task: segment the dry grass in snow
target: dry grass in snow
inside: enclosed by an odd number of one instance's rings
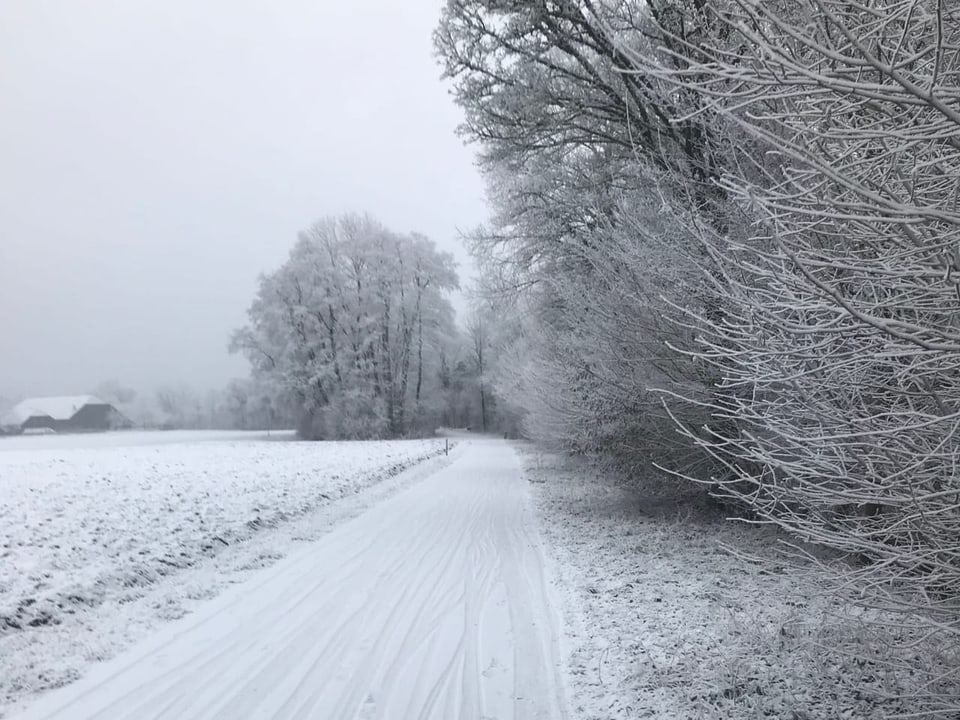
[[[790,720],[885,718],[920,712],[926,717],[953,717],[936,709],[945,681],[926,685],[943,668],[956,667],[938,637],[925,637],[902,617],[861,610],[831,591],[818,569],[784,561],[782,539],[773,530],[724,520],[716,509],[676,496],[617,484],[587,467],[525,448],[525,468],[540,515],[545,544],[551,551],[568,634],[566,653],[570,702],[575,720],[776,718]]]

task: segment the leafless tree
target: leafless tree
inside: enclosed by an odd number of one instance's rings
[[[722,233],[702,224],[699,233],[718,270],[712,279],[727,311],[719,319],[698,315],[689,325],[700,333],[699,359],[714,366],[723,379],[719,401],[711,402],[712,424],[699,432],[682,425],[689,440],[710,451],[727,470],[714,478],[720,491],[750,504],[759,515],[804,538],[839,549],[867,562],[854,577],[859,585],[910,611],[919,610],[941,631],[960,637],[960,433],[960,206],[960,8],[939,0],[796,0],[782,3],[737,0],[712,9],[713,24],[724,29],[724,41],[692,44],[676,34],[664,52],[682,63],[631,55],[636,73],[650,74],[705,99],[702,111],[749,142],[732,146],[718,185],[739,204],[743,231]],[[932,688],[957,687],[955,665],[930,684]],[[956,692],[943,691],[948,713],[960,707]]]
[[[259,291],[249,311],[250,323],[234,335],[232,349],[246,353],[256,377],[297,397],[300,408],[300,433],[309,438],[399,436],[409,431],[410,405],[419,410],[424,380],[424,348],[437,344],[439,336],[454,334],[453,313],[445,293],[458,285],[453,260],[422,235],[396,235],[368,216],[348,215],[319,221],[301,233],[284,266],[261,279]],[[410,378],[416,364],[415,398],[411,401]]]

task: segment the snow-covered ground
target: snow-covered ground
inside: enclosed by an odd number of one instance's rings
[[[487,720],[564,720],[566,713],[560,674],[559,623],[528,488],[515,451],[507,442],[487,438],[464,441],[450,456],[432,459],[408,472],[401,491],[377,498],[369,509],[308,544],[292,548],[286,558],[255,574],[112,660],[94,668],[79,682],[48,694],[27,708],[23,720],[214,720],[243,718],[361,720]]]
[[[190,444],[231,441],[243,442],[266,441],[295,441],[295,431],[187,430],[174,430],[172,431],[125,431],[98,433],[54,434],[34,434],[7,436],[0,436],[0,453],[13,450],[28,451],[47,451],[51,450],[113,448],[135,446],[154,446],[174,444]]]
[[[399,486],[384,479],[396,475],[401,484],[419,475],[401,471],[432,456],[442,456],[431,463],[443,463],[443,440],[340,443],[296,443],[289,433],[116,433],[101,435],[0,438],[0,710],[33,693],[74,680],[89,663],[106,658],[143,636],[159,623],[180,616],[227,585],[286,554],[297,539],[316,537],[336,521],[365,507],[359,492]]]
[[[864,720],[933,710],[956,662],[940,654],[937,636],[922,636],[901,617],[861,611],[828,588],[816,567],[783,563],[776,532],[723,520],[716,512],[669,491],[623,486],[580,465],[518,445],[524,466],[504,440],[466,438],[447,456],[440,454],[377,482],[418,457],[440,450],[443,442],[322,444],[230,437],[209,441],[115,448],[22,448],[0,452],[0,479],[9,494],[13,468],[48,468],[34,473],[62,495],[61,463],[96,490],[87,510],[124,505],[100,533],[118,547],[123,535],[132,549],[115,554],[117,572],[104,571],[99,549],[72,549],[87,528],[80,521],[53,543],[55,522],[85,517],[72,500],[42,525],[3,506],[3,530],[53,550],[36,556],[66,564],[46,570],[51,618],[0,634],[0,713],[25,709],[28,720],[99,718],[142,720],[327,717],[347,720],[424,718],[581,720],[786,718]],[[172,514],[182,518],[191,504],[212,508],[201,529],[193,518],[166,525],[169,542],[152,528],[166,516],[137,499],[147,495],[165,509],[175,487],[189,496]],[[120,481],[103,484],[118,468],[149,467],[159,453],[170,457],[156,471],[158,491],[136,487],[124,501]],[[148,563],[209,536],[222,537],[182,566]],[[51,603],[72,582],[98,602]],[[111,472],[89,470],[99,456]],[[22,500],[45,508],[28,489]],[[36,699],[34,691],[66,686]],[[162,551],[139,556],[140,546]]]
[[[939,654],[937,635],[911,630],[907,618],[865,612],[831,592],[817,568],[783,561],[781,538],[772,530],[723,520],[719,514],[687,500],[677,503],[678,494],[620,485],[588,468],[525,446],[525,468],[541,518],[545,546],[550,550],[566,627],[566,675],[573,720],[621,720],[681,718],[692,720],[742,720],[755,718],[868,720],[895,716],[953,718],[953,714],[922,714],[936,706],[935,691],[956,687],[947,669],[957,663]],[[924,683],[939,675],[942,687]]]

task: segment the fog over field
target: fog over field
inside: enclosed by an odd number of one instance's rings
[[[301,230],[323,215],[367,211],[398,232],[419,231],[453,254],[466,275],[472,270],[457,233],[486,219],[484,192],[470,152],[453,133],[460,118],[432,56],[431,34],[441,6],[439,0],[400,4],[383,0],[348,3],[289,1],[261,5],[215,0],[196,3],[43,1],[0,5],[0,328],[0,396],[68,395],[92,392],[102,381],[115,380],[141,393],[184,382],[203,394],[249,372],[243,359],[226,351],[231,331],[242,325],[260,273],[280,265]]]
[[[387,719],[667,720],[960,718],[960,10],[958,0],[262,0],[25,0],[0,4],[0,708],[25,709],[19,720]]]

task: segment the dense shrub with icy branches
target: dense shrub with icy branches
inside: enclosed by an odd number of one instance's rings
[[[837,0],[805,0],[789,3],[790,17],[777,4],[740,1],[716,17],[742,45],[737,55],[700,44],[701,59],[680,70],[662,67],[661,76],[712,100],[712,107],[756,140],[763,154],[738,156],[719,182],[756,223],[748,238],[703,234],[725,276],[719,285],[732,301],[721,321],[704,323],[702,355],[722,372],[729,402],[713,410],[736,431],[710,434],[703,442],[729,463],[728,490],[795,532],[874,559],[920,590],[935,591],[951,614],[960,589],[960,485],[956,473],[960,415],[960,295],[953,272],[958,266],[960,175],[960,15],[935,2],[878,0],[857,6]]]
[[[711,128],[697,117],[688,122],[672,122],[688,104],[659,79],[625,71],[629,50],[650,45],[640,26],[654,28],[643,3],[524,2],[510,3],[449,1],[435,41],[466,118],[463,133],[480,143],[480,163],[488,178],[495,211],[493,222],[473,235],[473,250],[484,269],[485,287],[503,305],[517,304],[521,329],[498,365],[499,395],[525,407],[527,433],[556,447],[615,456],[621,465],[634,466],[675,445],[677,437],[651,387],[663,386],[700,392],[705,388],[701,370],[675,350],[688,342],[687,332],[667,322],[663,294],[680,305],[703,308],[705,285],[689,280],[701,255],[689,233],[671,219],[677,209],[713,201]]]
[[[908,609],[921,609],[940,631],[960,636],[960,433],[960,177],[960,8],[933,0],[877,0],[856,4],[838,0],[797,0],[781,4],[737,0],[712,17],[739,46],[733,56],[726,44],[698,43],[681,67],[634,54],[635,65],[706,99],[711,111],[749,137],[760,152],[732,153],[718,184],[752,223],[752,233],[736,235],[701,226],[703,240],[719,268],[714,275],[726,312],[720,317],[694,319],[703,345],[697,355],[722,375],[720,402],[711,403],[712,423],[702,432],[687,431],[687,438],[713,454],[728,470],[717,477],[720,489],[793,533],[868,560],[856,581]],[[932,685],[956,687],[955,665]],[[941,699],[946,712],[957,711],[956,690]]]
[[[526,313],[522,331],[499,365],[499,394],[521,404],[527,410],[525,426],[529,436],[548,446],[610,458],[624,469],[649,468],[650,458],[673,457],[692,469],[691,444],[681,441],[654,388],[669,388],[674,392],[708,398],[709,369],[680,351],[692,348],[692,334],[669,320],[677,303],[690,312],[701,312],[705,305],[702,283],[691,256],[698,251],[687,234],[676,228],[675,217],[648,185],[651,194],[636,193],[631,203],[625,200],[590,235],[579,242],[567,242],[563,255],[555,252],[534,285],[520,299]],[[686,421],[696,426],[707,419],[706,413],[684,408]]]

